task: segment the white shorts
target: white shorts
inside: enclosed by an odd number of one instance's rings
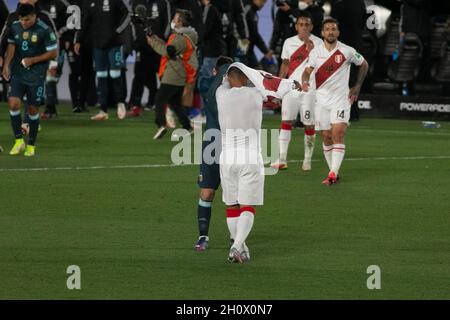
[[[344,123],[348,125],[350,117],[350,106],[348,102],[336,105],[331,108],[327,108],[316,104],[316,119],[315,130],[319,131],[324,130],[331,130],[331,124]]]
[[[301,120],[304,125],[315,125],[315,116],[314,112],[315,100],[315,92],[311,91],[307,93],[304,93],[296,91],[291,91],[283,97],[282,104],[282,121],[291,121],[296,119],[297,116],[300,112]]]
[[[262,163],[260,164],[221,164],[220,169],[221,183],[223,194],[223,202],[229,206],[238,204],[251,205],[263,205],[264,197],[264,182],[265,178],[264,173],[264,167]]]

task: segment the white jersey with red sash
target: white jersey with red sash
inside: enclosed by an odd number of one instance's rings
[[[282,60],[289,60],[288,78],[294,80],[301,81],[301,77],[306,65],[310,52],[307,48],[306,44],[296,35],[285,40],[281,56]],[[310,35],[310,39],[313,43],[315,47],[321,44],[322,40],[314,35]],[[315,86],[312,82],[311,87]]]
[[[338,41],[336,47],[330,51],[327,50],[323,42],[315,47],[310,53],[306,67],[314,67],[315,72],[314,76],[315,80],[317,102],[318,106],[328,109],[335,107],[350,107],[348,96],[349,92],[349,79],[350,67],[352,63],[358,66],[364,62],[364,58],[353,48]]]

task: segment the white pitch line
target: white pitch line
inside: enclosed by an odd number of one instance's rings
[[[56,171],[71,171],[94,170],[121,169],[141,169],[160,168],[177,167],[192,166],[196,166],[199,164],[183,164],[179,165],[173,164],[142,164],[140,165],[128,165],[106,166],[75,167],[34,168],[0,168],[0,172],[33,172]],[[429,160],[446,159],[450,159],[450,156],[411,156],[409,157],[382,157],[360,158],[346,158],[345,161],[375,161],[398,160]],[[304,160],[289,160],[288,163],[296,163],[301,162]],[[323,161],[322,160],[314,159],[313,162]]]

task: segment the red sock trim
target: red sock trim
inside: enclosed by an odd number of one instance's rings
[[[290,130],[288,131],[292,130],[292,124],[290,123],[286,123],[282,122],[281,125],[281,129],[284,130]]]
[[[254,214],[253,215],[257,214],[256,213],[256,210],[252,207],[241,207],[240,209],[240,213],[245,212],[243,211],[248,211]]]
[[[315,135],[315,129],[308,129],[306,130],[305,131],[305,135],[309,135],[310,136]]]
[[[227,208],[226,210],[226,214],[227,218],[234,218],[239,217],[241,212],[240,211],[239,209],[233,209]]]

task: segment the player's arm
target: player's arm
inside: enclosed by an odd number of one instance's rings
[[[58,55],[58,50],[54,49],[38,56],[33,57],[25,58],[22,60],[22,64],[27,68],[31,67],[32,65],[47,61],[56,59]]]
[[[289,66],[290,59],[283,59],[280,67],[279,76],[281,78],[286,78],[288,74]]]
[[[368,62],[364,59],[358,69],[357,79],[355,85],[350,89],[349,94],[349,99],[351,104],[353,104],[358,98],[360,91],[361,88],[365,78],[368,72],[369,68]]]
[[[3,78],[7,81],[9,81],[10,77],[10,73],[9,69],[11,62],[13,59],[15,52],[15,48],[16,48],[15,44],[11,43],[9,43],[7,47],[5,56],[4,61],[2,73]]]
[[[310,91],[309,90],[309,84],[311,75],[314,69],[312,66],[308,66],[310,67],[306,67],[302,75],[302,90],[306,92]]]

